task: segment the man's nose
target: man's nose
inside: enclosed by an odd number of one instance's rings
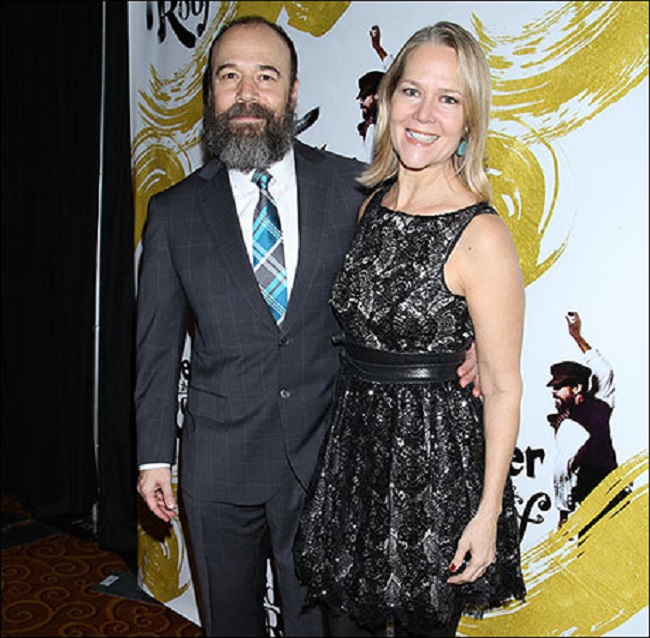
[[[239,102],[246,103],[253,102],[258,100],[258,90],[253,78],[243,77],[239,84],[237,92],[237,101]]]

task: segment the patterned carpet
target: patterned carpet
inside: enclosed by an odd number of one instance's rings
[[[100,549],[97,543],[35,521],[20,503],[3,495],[2,500],[2,554],[1,587],[2,593],[1,636],[134,636],[197,637],[202,635],[198,626],[148,596],[138,588],[136,579],[126,563],[117,555]]]

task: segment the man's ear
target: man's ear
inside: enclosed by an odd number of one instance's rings
[[[579,383],[573,387],[573,394],[574,398],[578,403],[582,401],[584,397],[584,389],[583,384]]]
[[[294,82],[293,86],[290,93],[291,102],[294,107],[294,109],[297,105],[297,104],[299,81],[297,78]]]

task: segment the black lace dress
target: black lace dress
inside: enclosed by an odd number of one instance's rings
[[[342,366],[337,381],[331,421],[306,501],[294,549],[298,577],[307,587],[306,606],[321,604],[348,614],[363,626],[375,629],[392,620],[416,633],[427,633],[430,628],[449,623],[460,611],[473,617],[513,599],[523,599],[526,592],[520,566],[519,535],[511,482],[506,485],[498,528],[496,560],[475,583],[456,585],[446,584],[458,539],[478,506],[482,490],[484,463],[482,403],[454,380],[437,383],[377,383],[360,378],[349,366]],[[481,203],[451,213],[433,216],[414,216],[385,208],[380,204],[387,189],[379,190],[368,205],[357,234],[332,289],[331,303],[348,341],[387,352],[464,352],[473,340],[473,328],[465,299],[450,292],[444,281],[443,266],[464,229],[477,214],[497,214],[492,207]]]

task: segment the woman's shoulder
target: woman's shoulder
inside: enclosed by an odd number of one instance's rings
[[[486,201],[472,201],[456,208],[453,212],[463,214],[471,221],[479,217],[490,216],[499,217],[499,214],[492,204]]]
[[[488,256],[501,251],[507,247],[512,247],[513,241],[509,228],[493,206],[485,202],[481,202],[473,207],[473,214],[464,232],[461,240],[466,247],[477,255],[484,255]]]

